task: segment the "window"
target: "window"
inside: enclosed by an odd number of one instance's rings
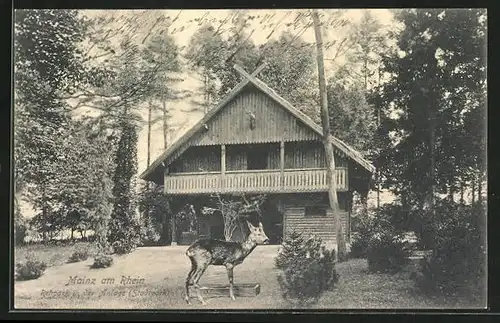
[[[256,170],[267,169],[267,163],[269,150],[268,146],[257,145],[253,146],[248,146],[247,155],[247,170]]]
[[[315,217],[326,216],[326,207],[322,206],[306,206],[305,209],[305,216],[308,217]]]

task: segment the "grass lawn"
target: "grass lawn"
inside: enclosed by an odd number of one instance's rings
[[[89,252],[89,257],[95,256],[96,251],[93,244],[83,241],[77,241],[73,243],[66,242],[58,244],[44,245],[39,243],[35,244],[29,244],[15,247],[14,254],[14,258],[15,262],[24,262],[29,254],[35,255],[37,259],[45,262],[48,267],[61,265],[66,263],[70,257],[76,250],[85,249]]]
[[[184,302],[184,282],[190,267],[189,261],[185,254],[186,246],[142,247],[128,255],[114,256],[114,266],[104,269],[90,269],[93,259],[77,263],[65,264],[72,251],[58,252],[59,256],[48,256],[52,263],[43,276],[36,280],[15,282],[15,308],[60,309],[286,309],[292,308],[282,299],[276,277],[277,273],[273,261],[278,251],[278,246],[258,246],[243,263],[235,268],[234,275],[235,283],[261,283],[261,293],[255,297],[241,297],[233,301],[228,297],[206,298],[208,304],[204,306],[198,303],[194,298],[191,306]],[[366,260],[354,259],[337,265],[337,271],[340,275],[339,282],[335,289],[324,294],[314,308],[332,309],[345,308],[351,309],[404,308],[479,308],[482,304],[467,299],[455,297],[441,298],[429,298],[418,294],[409,278],[409,270],[396,275],[374,274],[368,273]],[[209,283],[227,284],[226,268],[213,266],[208,268],[201,280],[201,285]],[[95,284],[65,286],[69,279],[74,276],[95,279]],[[141,284],[122,284],[122,276],[143,279]],[[47,255],[45,251],[39,257]],[[109,279],[114,277],[114,283]]]

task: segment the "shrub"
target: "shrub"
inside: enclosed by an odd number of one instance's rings
[[[156,245],[159,241],[161,237],[159,231],[151,221],[146,220],[141,227],[141,245],[147,246],[152,245]]]
[[[94,269],[101,268],[105,268],[109,267],[113,264],[113,260],[112,256],[104,254],[105,253],[100,253],[94,258],[94,262],[91,268],[96,268]]]
[[[362,216],[358,216],[356,224],[354,228],[353,226],[353,231],[356,231],[352,238],[351,249],[349,255],[350,258],[365,258],[367,254],[367,250],[369,245],[369,242],[373,235],[373,224],[369,217]]]
[[[22,216],[20,209],[18,205],[15,206],[14,221],[14,234],[15,244],[18,245],[23,244],[28,231],[28,222],[25,217]]]
[[[394,225],[394,216],[391,212],[385,213],[384,209],[380,209],[371,221],[370,226],[370,230],[372,234],[368,242],[368,246],[366,252],[369,270],[373,272],[395,273],[401,270],[404,266],[408,264],[410,252],[405,241],[405,237],[401,228]],[[391,206],[386,207],[393,209]]]
[[[132,241],[126,240],[122,240],[120,241],[116,241],[111,244],[112,248],[114,252],[115,253],[121,255],[130,253],[136,248],[136,244]]]
[[[47,267],[46,263],[37,259],[34,255],[29,254],[25,262],[16,264],[16,269],[15,278],[18,280],[29,280],[36,279],[43,275]]]
[[[404,238],[403,231],[407,229],[409,222],[406,214],[400,205],[390,203],[382,206],[375,212],[368,216],[363,214],[356,217],[353,222],[352,227],[354,232],[349,257],[354,258],[367,258],[370,253],[370,261],[373,265],[374,271],[390,272],[399,270],[407,262],[405,259],[409,253],[405,251],[406,246],[404,242]]]
[[[148,183],[141,187],[138,198],[138,202],[139,212],[145,216],[152,225],[158,229],[157,231],[160,236],[160,242],[165,242],[170,239],[168,238],[170,231],[163,227],[169,226],[171,216],[170,201],[169,197],[165,196],[163,186],[159,186],[153,183]]]
[[[406,244],[403,240],[404,236],[401,234],[396,234],[391,230],[378,234],[370,240],[367,252],[368,267],[371,272],[396,273],[405,267],[409,262],[409,256],[410,252],[406,248]]]
[[[426,292],[441,292],[450,293],[462,291],[471,292],[480,292],[484,289],[486,260],[485,231],[485,207],[478,204],[472,206],[455,204],[448,201],[441,201],[436,208],[434,223],[430,229],[433,233],[433,246],[431,255],[424,258],[420,263],[420,272],[415,277],[417,286]]]
[[[115,253],[120,254],[126,254],[132,252],[136,247],[140,245],[141,241],[141,228],[140,224],[138,220],[134,218],[123,218],[121,219],[112,219],[109,228],[108,239]]]
[[[87,260],[89,255],[89,253],[87,249],[81,247],[76,250],[73,253],[68,260],[68,263],[73,263]]]
[[[330,251],[325,248],[320,238],[312,237],[307,239],[297,232],[291,232],[283,242],[282,248],[275,259],[275,265],[281,271],[278,275],[278,280],[282,293],[284,299],[292,303],[296,303],[302,306],[306,306],[316,302],[325,291],[331,290],[338,281],[338,275],[335,270],[335,254],[334,250]]]

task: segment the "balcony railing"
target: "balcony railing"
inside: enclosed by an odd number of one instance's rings
[[[169,174],[165,179],[165,191],[169,194],[193,194],[216,193],[280,193],[303,192],[314,192],[327,191],[328,188],[327,183],[326,169],[293,169],[289,170],[284,170],[283,174],[278,170],[238,171],[229,171],[224,174],[218,173],[185,173]],[[337,191],[345,191],[348,189],[347,168],[336,168]]]

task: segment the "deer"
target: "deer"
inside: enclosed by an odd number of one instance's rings
[[[186,291],[185,301],[190,304],[189,286],[193,285],[196,290],[198,300],[204,305],[207,305],[201,294],[198,283],[201,277],[210,265],[219,266],[225,266],[227,271],[229,282],[229,296],[233,301],[235,298],[233,288],[233,271],[234,267],[242,263],[247,256],[254,250],[257,245],[269,244],[269,239],[265,233],[261,221],[257,227],[253,225],[246,219],[250,232],[246,240],[242,242],[236,242],[206,238],[197,240],[187,249],[186,254],[190,260],[192,265],[187,277],[185,285]]]

